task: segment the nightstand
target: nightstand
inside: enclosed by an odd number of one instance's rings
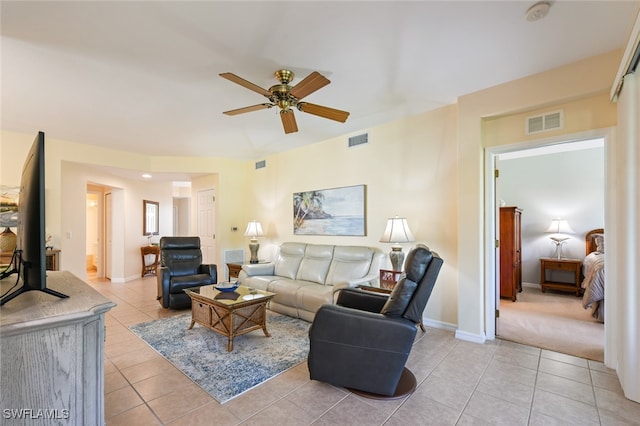
[[[542,292],[546,292],[546,289],[551,289],[563,291],[575,292],[575,293],[578,298],[581,294],[581,260],[577,259],[568,259],[540,258],[540,281]],[[571,273],[574,282],[564,282],[547,280],[547,271],[562,271]]]

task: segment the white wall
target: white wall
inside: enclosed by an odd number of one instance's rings
[[[143,234],[142,218],[143,200],[146,199],[160,202],[160,235],[172,235],[172,192],[171,183],[164,182],[158,183],[129,180],[106,173],[82,164],[63,162],[61,169],[61,176],[65,202],[62,206],[61,237],[61,269],[70,271],[82,279],[86,277],[86,257],[87,225],[86,208],[78,209],[79,205],[86,206],[87,185],[91,183],[110,187],[116,196],[113,202],[122,203],[123,209],[114,208],[112,214],[114,220],[113,233],[114,248],[111,255],[113,268],[110,276],[113,282],[122,282],[140,277],[142,262],[140,252],[140,246],[148,244],[148,239]]]
[[[563,248],[563,257],[581,259],[585,256],[584,234],[591,229],[604,227],[604,194],[605,187],[604,164],[604,148],[594,148],[503,160],[499,161],[500,177],[498,181],[500,198],[508,205],[522,208],[522,264],[523,282],[540,283],[540,258],[553,256],[555,247],[546,231],[554,217],[561,217],[568,221],[575,234],[570,235]]]

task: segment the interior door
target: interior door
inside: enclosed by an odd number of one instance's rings
[[[105,246],[103,252],[104,275],[106,279],[111,279],[112,273],[111,257],[112,249],[112,204],[111,193],[107,192],[104,197],[104,235]]]
[[[203,263],[208,264],[212,264],[216,263],[215,234],[215,189],[208,189],[197,192],[197,234],[200,238],[201,242],[201,248],[203,256]]]

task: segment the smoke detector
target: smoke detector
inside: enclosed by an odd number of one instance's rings
[[[547,16],[551,6],[550,2],[544,1],[536,3],[528,9],[525,16],[527,20],[531,22],[540,20]]]

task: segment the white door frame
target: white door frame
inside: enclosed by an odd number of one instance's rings
[[[496,186],[496,179],[494,179],[494,169],[495,157],[501,154],[529,149],[599,138],[604,138],[604,144],[605,160],[607,156],[608,142],[612,140],[614,128],[604,128],[543,139],[520,142],[512,144],[485,148],[484,161],[485,165],[484,182],[485,192],[484,205],[485,209],[484,222],[485,231],[484,240],[485,276],[485,335],[487,340],[494,340],[496,336],[496,310],[500,303],[496,301],[500,295],[496,293],[497,285],[499,285],[496,266],[498,261],[495,243],[498,238],[498,229],[499,221],[497,213]],[[607,219],[606,215],[607,209],[605,205],[605,228]],[[605,343],[606,341],[606,328],[605,330]]]

